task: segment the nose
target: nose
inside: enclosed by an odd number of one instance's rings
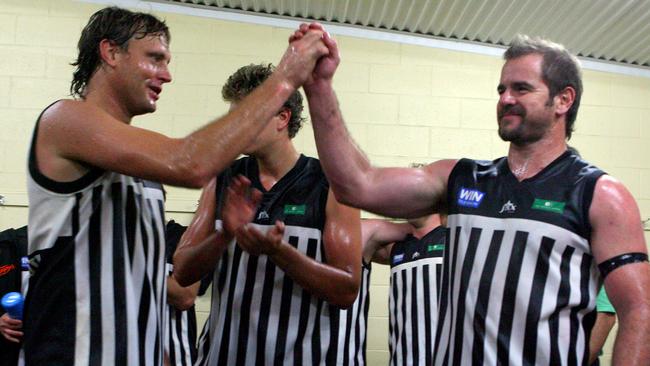
[[[167,64],[165,64],[160,70],[158,77],[161,81],[163,83],[168,83],[172,81],[172,77]]]
[[[500,95],[499,100],[499,104],[504,105],[510,105],[515,104],[516,101],[509,89],[505,89]]]

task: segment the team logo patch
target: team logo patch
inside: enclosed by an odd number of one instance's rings
[[[540,199],[536,198],[533,203],[532,208],[533,209],[546,211],[561,214],[563,213],[566,203],[567,202],[562,202]]]
[[[459,192],[457,203],[461,206],[475,208],[479,207],[482,200],[485,196],[485,193],[477,190],[462,188],[462,186]]]
[[[269,219],[269,216],[267,212],[265,211],[261,211],[258,215],[257,220],[268,219]]]
[[[396,264],[402,261],[403,261],[404,257],[404,254],[397,254],[399,255],[395,255],[393,260],[393,264]]]
[[[439,251],[444,250],[445,246],[444,244],[436,244],[432,245],[428,245],[427,247],[427,251],[430,252],[435,251]]]
[[[514,213],[516,210],[516,205],[514,205],[509,199],[502,207],[499,213]]]
[[[412,259],[416,259],[416,258],[420,257],[420,253],[416,251],[412,256]]]
[[[289,215],[289,214],[296,215],[305,215],[306,208],[306,204],[298,205],[288,205],[288,204],[284,206],[284,214]]]
[[[29,269],[29,261],[28,257],[24,256],[22,257],[21,258],[21,269],[24,271],[28,271]]]

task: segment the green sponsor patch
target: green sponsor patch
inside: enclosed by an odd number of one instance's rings
[[[436,244],[434,245],[428,245],[427,249],[428,251],[429,252],[443,250],[445,249],[445,245],[443,244]]]
[[[293,214],[294,215],[303,215],[305,214],[306,206],[305,204],[301,205],[288,205],[288,204],[284,206],[284,214],[289,215]]]
[[[566,202],[560,202],[548,200],[538,199],[536,198],[533,203],[532,208],[533,209],[543,210],[546,211],[562,214],[565,208]]]

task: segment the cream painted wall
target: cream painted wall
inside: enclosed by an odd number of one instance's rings
[[[497,137],[495,118],[496,87],[502,61],[495,57],[348,37],[338,37],[343,59],[335,80],[335,87],[350,131],[375,164],[405,166],[414,162],[426,162],[447,157],[494,158],[505,154],[507,146]],[[60,0],[3,0],[0,5],[0,194],[5,195],[5,205],[0,207],[0,229],[24,225],[27,221],[25,182],[26,152],[34,122],[42,108],[57,99],[67,97],[79,31],[99,5]],[[220,97],[220,87],[230,73],[243,64],[278,61],[286,45],[289,29],[231,22],[167,13],[157,13],[167,20],[172,32],[172,74],[175,82],[166,85],[156,113],[136,118],[133,124],[174,136],[183,136],[225,112],[227,107]],[[650,106],[650,79],[590,71],[584,71],[585,92],[572,144],[580,150],[583,156],[623,181],[637,199],[644,219],[650,217]],[[389,270],[377,265],[373,268],[368,348],[368,358],[371,365],[387,363],[387,303]],[[199,191],[170,188],[168,203],[169,216],[187,225],[196,206]],[[308,123],[295,140],[299,150],[316,157],[311,129]],[[209,308],[209,299],[199,299],[200,319],[204,319]],[[605,358],[610,357],[611,343]]]

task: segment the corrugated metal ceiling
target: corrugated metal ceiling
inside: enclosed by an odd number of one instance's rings
[[[579,56],[631,65],[650,67],[650,1],[646,0],[433,0],[204,0],[160,0],[164,2],[229,10],[264,15],[323,21],[399,32],[495,45],[507,45],[518,33],[544,37],[563,44]]]

